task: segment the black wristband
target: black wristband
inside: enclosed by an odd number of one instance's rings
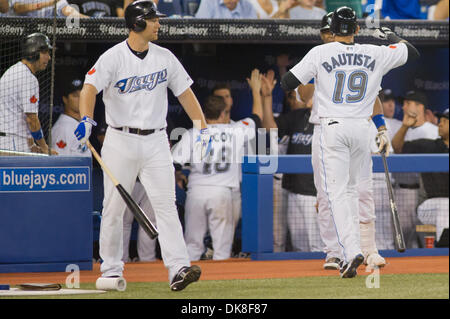
[[[178,164],[179,163],[174,163],[174,167],[176,171],[181,171],[182,169],[182,165]]]

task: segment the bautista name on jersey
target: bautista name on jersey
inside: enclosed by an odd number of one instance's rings
[[[403,43],[386,46],[380,46],[365,44],[351,44],[336,42],[333,42],[317,46],[310,50],[306,56],[289,71],[303,84],[308,84],[313,78],[315,83],[314,98],[314,111],[319,118],[369,118],[373,110],[373,106],[381,85],[382,77],[389,71],[406,63],[408,56],[407,46]]]
[[[332,56],[330,62],[325,62],[321,64],[326,70],[329,74],[333,70],[339,67],[347,65],[362,66],[370,71],[374,71],[375,66],[376,62],[372,57],[368,55],[348,53],[343,53],[336,56]]]

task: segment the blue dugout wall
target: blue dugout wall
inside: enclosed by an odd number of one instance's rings
[[[92,270],[92,197],[92,165],[91,158],[58,156],[56,157],[0,157],[0,272],[22,272],[65,271],[67,266],[73,264],[77,265],[80,270]]]
[[[325,258],[325,254],[321,252],[273,252],[273,173],[312,173],[311,155],[280,155],[278,156],[245,156],[242,166],[242,251],[249,252],[253,260],[311,259]],[[449,172],[449,154],[424,154],[420,155],[396,154],[387,157],[389,171],[394,173],[421,172]],[[381,254],[386,257],[400,257],[425,255],[432,256],[449,255],[449,248],[434,248],[432,249],[410,249],[403,253],[399,253],[394,250],[381,250]],[[381,156],[373,155],[373,172],[384,172]]]

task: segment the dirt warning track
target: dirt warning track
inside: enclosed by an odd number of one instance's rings
[[[322,270],[323,260],[295,260],[273,261],[253,261],[249,259],[230,259],[225,261],[204,261],[192,262],[202,268],[202,280],[260,279],[267,278],[285,278],[319,276],[338,276],[338,271]],[[387,266],[380,270],[380,274],[409,274],[432,273],[449,273],[449,256],[440,256],[438,257],[414,257],[386,258]],[[168,273],[161,260],[153,262],[126,263],[125,267],[124,276],[128,282],[155,282],[168,281]],[[0,273],[0,283],[14,285],[20,283],[40,283],[47,282],[64,284],[68,273],[61,272],[49,273]],[[80,271],[80,281],[84,283],[95,282],[100,275],[100,264],[96,263],[91,271]],[[359,269],[359,275],[366,275],[372,272],[364,272],[364,266]]]

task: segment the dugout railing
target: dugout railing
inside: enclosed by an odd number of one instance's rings
[[[184,43],[267,43],[282,44],[286,43],[297,44],[317,44],[322,43],[319,34],[320,20],[261,19],[252,20],[244,19],[180,19],[166,18],[161,20],[161,25],[158,42],[169,43],[173,42]],[[128,34],[124,19],[116,18],[93,18],[74,20],[70,18],[57,18],[55,27],[52,18],[0,17],[0,38],[12,40],[16,40],[34,32],[42,32],[48,35],[55,34],[58,41],[118,42],[124,40]],[[448,46],[449,32],[449,21],[405,20],[380,20],[360,19],[358,22],[361,28],[360,32],[356,37],[358,42],[364,43],[383,44],[383,41],[374,38],[370,29],[376,27],[383,26],[391,28],[401,37],[416,45],[427,46]]]
[[[262,156],[244,156],[242,166],[242,251],[250,253],[251,259],[256,260],[312,259],[324,258],[325,254],[321,252],[297,252],[293,251],[279,252],[273,252],[273,239],[274,229],[273,222],[274,192],[273,184],[274,180],[273,173],[312,173],[311,155],[282,155],[276,156],[264,155]],[[390,173],[415,173],[436,172],[449,173],[449,154],[395,154],[387,157],[387,161]],[[386,257],[425,256],[435,256],[448,255],[449,248],[412,248],[401,254],[394,250],[380,250],[381,254]],[[374,155],[372,158],[373,162],[373,173],[384,173],[384,169],[381,156]]]

